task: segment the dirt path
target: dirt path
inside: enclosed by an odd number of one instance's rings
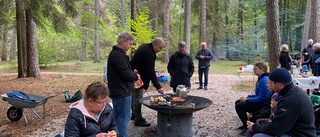
[[[211,106],[202,110],[193,113],[193,127],[192,131],[194,137],[216,137],[220,136],[227,137],[236,137],[240,131],[235,129],[237,127],[240,125],[240,121],[235,112],[234,107],[234,101],[240,97],[240,96],[244,96],[253,91],[249,88],[246,92],[238,92],[236,88],[235,88],[237,84],[235,80],[236,75],[221,75],[211,74],[209,77],[209,85],[208,90],[195,90],[198,86],[196,83],[197,79],[196,75],[192,80],[192,88],[189,94],[192,95],[208,98],[213,102]],[[127,133],[129,137],[144,137],[157,136],[156,132],[157,118],[157,112],[148,108],[143,106],[143,116],[151,123],[151,127],[137,127],[133,126],[133,121],[131,121],[128,129]],[[54,136],[60,132],[64,127],[66,116],[62,115],[57,117],[51,121],[47,121],[45,125],[42,126],[37,130],[31,133],[27,134],[27,136]],[[243,81],[252,81],[252,75],[242,75]],[[152,87],[148,94],[152,95],[157,94]]]

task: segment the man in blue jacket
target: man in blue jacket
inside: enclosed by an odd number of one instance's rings
[[[271,121],[264,124],[257,124],[247,121],[247,127],[248,129],[246,133],[247,137],[251,137],[250,131],[254,133],[253,137],[272,137],[270,136],[287,137],[289,136],[294,137],[317,137],[314,122],[315,120],[314,115],[314,111],[309,97],[306,92],[305,92],[296,86],[292,83],[292,78],[289,72],[284,68],[277,68],[271,72],[269,76],[268,85],[277,93],[283,97],[277,104],[277,109],[275,114]]]

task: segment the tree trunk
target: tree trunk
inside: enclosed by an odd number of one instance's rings
[[[94,63],[100,63],[100,41],[99,32],[100,28],[99,25],[98,20],[100,17],[100,5],[99,0],[95,0],[95,19],[96,17],[95,22],[95,39],[94,54]]]
[[[125,22],[124,11],[124,0],[121,0],[120,10],[121,12],[121,26],[124,30],[125,26]]]
[[[16,18],[17,36],[17,48],[18,66],[18,78],[21,78],[25,76],[26,70],[26,61],[25,63],[26,57],[26,49],[25,51],[26,45],[26,25],[24,8],[23,7],[24,3],[23,1],[25,0],[16,0]]]
[[[298,26],[300,27],[296,27],[295,32],[295,50],[301,51],[301,34],[302,26]],[[300,24],[302,23],[301,20],[301,11],[299,5],[299,0],[295,0],[295,16],[296,24]]]
[[[238,5],[237,21],[238,33],[237,31],[238,39],[238,40],[242,40],[243,39],[242,34],[243,36],[243,5],[242,0],[239,0]]]
[[[306,10],[304,23],[303,36],[301,43],[301,53],[303,49],[307,44],[307,42],[309,38],[310,21],[311,15],[311,1],[313,0],[307,0],[307,3]]]
[[[33,14],[31,9],[27,9],[26,12],[26,16],[27,40],[27,75],[25,76],[29,77],[33,77],[37,78],[40,77],[40,71],[38,54],[38,50],[36,38],[36,24],[33,18]]]
[[[7,35],[8,31],[8,25],[5,25],[5,27],[3,31],[3,39],[2,52],[1,61],[7,61],[7,45],[8,39]]]
[[[81,43],[81,50],[82,48],[81,53],[81,61],[86,61],[87,59],[87,45],[86,47],[87,43],[87,41],[88,40],[84,39],[83,40]],[[86,4],[84,1],[83,6],[83,10],[87,11],[89,10],[89,6],[87,2]],[[85,28],[89,28],[89,24],[88,21],[86,22],[80,22],[82,23],[82,27]],[[87,36],[87,32],[86,29],[82,29],[82,34],[83,36]]]
[[[254,42],[254,50],[257,50],[258,48],[257,40],[258,38],[258,32],[257,27],[258,29],[257,24],[257,19],[258,15],[257,11],[258,7],[257,4],[258,4],[256,1],[254,8],[254,32],[255,36],[253,37],[255,37]]]
[[[270,71],[274,70],[278,65],[279,55],[280,38],[279,17],[278,4],[278,0],[266,0],[266,23],[267,35],[269,58],[269,63]]]
[[[191,0],[185,0],[185,9],[184,13],[185,11],[184,23],[185,21],[184,26],[184,40],[186,43],[186,48],[187,46],[186,52],[189,53],[190,53],[190,42],[191,26]]]
[[[11,38],[10,42],[11,40],[10,53],[10,58],[9,56],[10,60],[15,60],[17,55],[16,52],[17,47],[16,49],[17,43],[16,44],[17,39],[17,33],[16,28],[13,28],[12,30],[12,34],[10,40]]]
[[[165,2],[164,15],[164,21],[163,25],[162,36],[165,41],[167,47],[169,46],[169,31],[170,15],[170,0],[166,0]],[[162,56],[162,61],[163,63],[167,63],[169,59],[168,54],[169,56],[169,52],[168,50],[169,48],[166,48],[164,54]]]
[[[201,3],[201,30],[200,35],[201,33],[200,38],[200,40],[199,47],[201,47],[201,44],[200,43],[203,42],[207,42],[206,31],[207,27],[206,29],[206,0],[202,0]]]
[[[230,1],[229,0],[225,0],[224,3],[225,9],[224,7],[225,15],[225,23],[227,27],[229,24],[229,18],[228,14],[229,6]],[[229,43],[229,34],[227,30],[223,30],[225,31],[226,47],[225,45],[226,58],[229,59],[230,59]]]
[[[214,19],[213,23],[214,28],[212,40],[212,51],[214,55],[213,61],[214,60],[216,61],[219,57],[219,53],[217,47],[218,35],[220,32],[220,28],[219,23],[220,19],[219,6],[220,8],[219,4],[219,0],[214,0],[213,3],[214,3],[214,7],[213,11],[214,13]]]
[[[131,0],[131,19],[134,21],[136,21],[136,11],[137,13],[136,9],[137,3],[136,5],[136,0]],[[131,26],[131,30],[133,35],[135,35],[135,33],[133,33],[137,31]]]
[[[150,18],[152,19],[152,27],[151,25],[152,32],[156,32],[158,27],[158,10],[153,10],[156,9],[158,6],[158,0],[151,0],[150,6],[149,9]]]
[[[319,7],[320,2],[317,0],[316,0],[312,1],[312,3],[311,11],[314,11],[312,12],[311,13],[311,22],[310,27],[311,25],[310,31],[311,29],[310,35],[310,39],[311,37],[314,41],[314,43],[319,42],[320,42],[320,24],[319,20],[320,16],[320,5]]]

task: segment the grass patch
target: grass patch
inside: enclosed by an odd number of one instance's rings
[[[86,73],[103,73],[103,67],[107,65],[106,60],[101,63],[93,63],[93,61],[68,61],[66,62],[58,62],[49,64],[40,68],[41,72],[65,72]],[[220,60],[215,62],[211,62],[210,73],[211,74],[229,74],[236,75],[236,69],[237,71],[239,66],[245,66],[247,65],[245,61],[234,61],[224,60]],[[0,72],[4,73],[8,73],[17,72],[17,67],[16,63],[11,63],[7,61],[8,62],[0,62]],[[164,70],[165,73],[167,73],[167,64],[165,64],[160,61],[156,61],[156,70]],[[195,73],[197,73],[198,69],[198,61],[194,60],[195,69]],[[246,75],[245,73],[241,75]]]

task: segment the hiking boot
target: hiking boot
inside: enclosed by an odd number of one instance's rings
[[[146,122],[146,121],[147,120],[143,119],[138,120],[140,119],[136,119],[134,125],[135,126],[145,127],[149,127],[151,124]]]
[[[198,87],[197,90],[203,89],[202,88],[202,87]]]

